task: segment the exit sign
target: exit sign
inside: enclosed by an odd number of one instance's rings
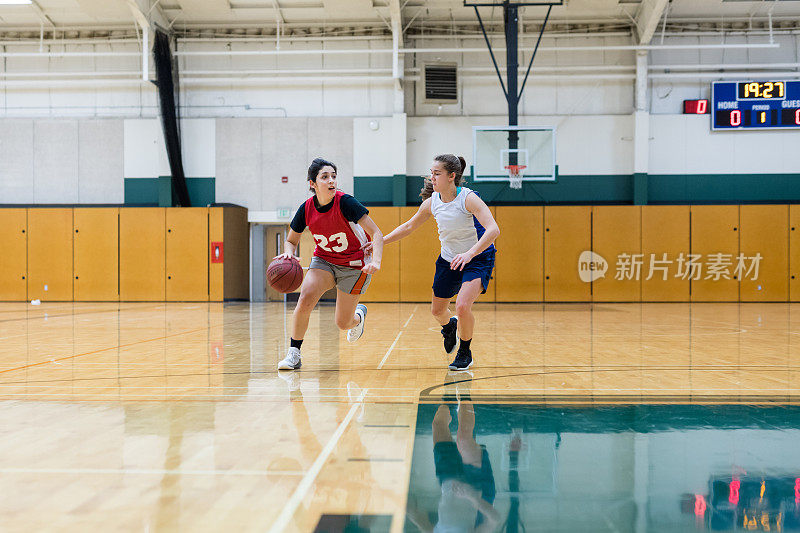
[[[278,208],[277,211],[277,218],[282,220],[286,220],[290,219],[291,215],[291,208]]]

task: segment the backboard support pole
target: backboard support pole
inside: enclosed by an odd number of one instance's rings
[[[505,0],[501,3],[469,3],[465,0],[463,5],[473,7],[479,22],[492,60],[498,75],[504,95],[507,101],[508,119],[508,126],[519,126],[519,102],[534,60],[553,6],[558,5],[563,5],[563,0],[556,0],[549,2],[514,2],[510,0]],[[518,57],[519,8],[526,6],[544,6],[548,6],[548,11],[541,28],[535,49],[532,56],[520,91],[516,90],[518,86],[519,64]],[[506,79],[505,85],[478,9],[479,6],[499,6],[503,6],[504,28],[506,44]],[[509,165],[517,166],[518,162],[516,151],[519,145],[518,131],[512,129],[508,131]]]

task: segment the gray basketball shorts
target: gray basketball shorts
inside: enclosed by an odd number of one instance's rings
[[[358,269],[340,266],[332,264],[318,257],[314,256],[311,261],[309,269],[319,269],[327,271],[333,274],[337,288],[342,291],[351,294],[364,294],[371,281],[372,276],[365,273]]]

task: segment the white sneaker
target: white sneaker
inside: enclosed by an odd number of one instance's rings
[[[278,363],[278,370],[290,370],[299,369],[301,366],[301,358],[300,349],[294,347],[290,347],[286,356],[283,360]]]
[[[298,374],[295,372],[284,372],[278,374],[278,377],[283,380],[287,384],[289,392],[294,392],[300,390],[300,382]]]
[[[355,314],[360,317],[359,323],[354,327],[348,330],[347,335],[347,340],[352,343],[356,342],[363,334],[364,328],[365,319],[367,312],[367,307],[363,304],[358,304],[356,309]]]

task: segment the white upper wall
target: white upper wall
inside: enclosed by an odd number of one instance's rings
[[[98,203],[122,203],[124,198],[123,161],[123,124],[121,120],[97,119],[0,119],[0,203],[19,204],[41,203],[47,204]]]
[[[710,131],[710,115],[650,115],[650,145],[649,174],[743,174],[798,173],[800,169],[800,131],[775,130],[771,131]]]
[[[237,203],[258,211],[293,206],[306,196],[305,171],[311,159],[320,154],[338,163],[340,186],[352,193],[353,176],[387,176],[395,174],[427,174],[432,156],[446,152],[461,154],[472,163],[472,125],[506,125],[506,103],[482,38],[410,39],[404,45],[431,48],[453,47],[453,52],[406,54],[404,88],[407,122],[395,114],[390,54],[367,51],[391,47],[386,38],[327,41],[282,42],[281,50],[324,49],[362,50],[366,53],[342,54],[215,56],[180,56],[183,84],[181,98],[182,144],[187,177],[216,177],[217,201]],[[158,177],[169,173],[158,113],[157,91],[152,83],[139,81],[140,56],[111,57],[6,57],[0,65],[0,74],[47,73],[22,86],[19,78],[0,78],[0,203],[121,203],[124,197],[124,178]],[[545,37],[520,104],[520,124],[557,127],[557,162],[561,175],[605,175],[633,173],[633,52],[628,50],[564,51],[569,46],[603,47],[630,44],[627,35]],[[780,48],[744,49],[699,49],[694,46],[721,43],[721,36],[666,37],[664,44],[690,45],[688,49],[651,51],[650,66],[672,65],[671,78],[653,77],[650,82],[649,173],[654,174],[797,172],[800,167],[800,132],[710,132],[709,116],[681,116],[683,99],[709,97],[710,79],[685,78],[675,66],[694,65],[796,63],[800,57],[798,35],[775,34]],[[456,63],[461,69],[458,104],[440,106],[423,102],[421,82],[415,81],[428,61]],[[57,50],[137,52],[136,44],[62,44]],[[288,72],[274,72],[275,79],[253,81],[251,71],[303,69],[299,79],[287,80]],[[128,71],[130,79],[110,86],[93,74]],[[225,50],[226,43],[192,42],[181,46],[187,50]],[[270,49],[270,43],[231,42],[231,51]],[[767,35],[724,37],[727,43],[767,42]],[[64,86],[64,73],[83,73],[79,86]],[[38,51],[38,45],[5,45],[5,52]],[[501,69],[504,63],[503,39],[492,39]],[[221,70],[214,82],[197,83],[196,78]],[[530,51],[520,54],[520,70],[524,74]],[[523,35],[522,47],[533,46],[535,35]],[[385,79],[347,79],[368,74]],[[478,48],[481,52],[460,52],[458,48]],[[661,44],[657,33],[653,45]]]
[[[247,119],[218,119],[216,135],[216,201],[220,203],[235,203],[256,211],[265,211],[288,207],[292,212],[309,197],[307,169],[313,158],[322,157],[337,165],[338,187],[351,195],[354,188],[353,175],[353,118],[327,118]],[[285,175],[287,182],[281,180]]]
[[[124,178],[155,178],[171,174],[160,119],[124,119]],[[215,128],[217,122],[213,119],[183,119],[181,123],[181,146],[183,157],[184,173],[186,177],[214,177],[216,173]]]

